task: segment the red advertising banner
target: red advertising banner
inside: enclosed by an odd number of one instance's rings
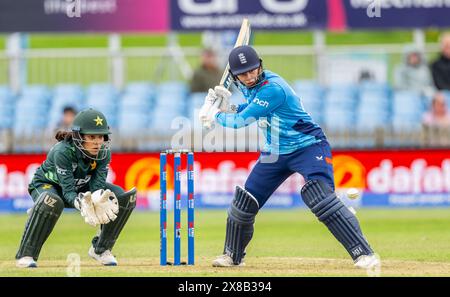
[[[416,151],[376,151],[344,152],[334,153],[334,158],[333,162],[336,186],[345,188],[350,187],[360,188],[375,193],[435,193],[450,192],[450,151],[446,150],[434,151],[436,150],[418,150]]]
[[[341,193],[343,189],[356,188],[362,191],[362,198],[352,202],[357,206],[443,206],[450,205],[450,152],[446,150],[417,150],[413,151],[336,151],[333,156],[336,190]],[[196,153],[194,171],[196,207],[227,207],[236,185],[243,185],[258,157],[258,153]],[[107,180],[126,189],[136,187],[139,193],[138,207],[145,209],[159,209],[159,153],[118,153],[113,156]],[[36,169],[45,158],[45,155],[0,155],[0,210],[7,211],[21,209],[30,204],[27,189],[28,184]],[[303,205],[299,193],[304,181],[300,174],[294,174],[282,184],[267,204],[267,207],[290,207]],[[169,156],[167,164],[168,191],[173,189],[173,160]],[[182,181],[186,178],[186,161],[183,157],[182,174]],[[182,193],[186,193],[186,181],[182,183]]]

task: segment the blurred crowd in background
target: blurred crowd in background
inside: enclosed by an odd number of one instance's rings
[[[126,82],[121,90],[109,83],[93,83],[86,86],[66,83],[52,86],[33,84],[23,86],[19,92],[15,92],[8,86],[0,84],[0,152],[41,152],[47,150],[54,142],[54,132],[59,129],[68,130],[75,114],[83,108],[90,107],[98,108],[105,114],[113,132],[117,150],[157,150],[168,145],[171,137],[177,131],[171,128],[172,121],[179,116],[195,121],[195,111],[202,105],[207,90],[219,83],[227,55],[209,46],[201,51],[199,66],[190,73],[187,80],[169,80],[158,82],[144,81]],[[294,79],[290,82],[314,120],[322,125],[335,147],[353,148],[390,147],[440,147],[450,145],[450,33],[443,33],[440,39],[440,53],[429,62],[420,47],[413,45],[405,46],[403,62],[394,66],[392,83],[376,81],[370,68],[360,71],[357,83],[329,83],[325,85],[317,79]],[[232,103],[239,104],[242,100],[237,89],[233,88]],[[270,63],[264,63],[271,71]],[[283,70],[278,70],[279,74],[283,76]]]

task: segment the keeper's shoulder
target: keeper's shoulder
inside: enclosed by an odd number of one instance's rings
[[[68,141],[62,140],[64,141],[60,141],[53,146],[49,152],[49,154],[52,154],[56,156],[62,156],[62,155],[68,158],[75,158],[76,154],[76,149],[73,144],[73,143]]]

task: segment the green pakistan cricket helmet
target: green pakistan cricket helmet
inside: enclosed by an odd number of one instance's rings
[[[72,138],[76,147],[87,157],[94,160],[102,160],[106,158],[110,149],[110,139],[109,135],[111,134],[106,118],[102,113],[94,109],[90,108],[82,111],[78,113],[75,117],[71,128],[72,134]],[[83,138],[83,135],[103,135],[105,140],[96,156],[92,155],[87,151],[83,145],[83,143],[89,142]]]

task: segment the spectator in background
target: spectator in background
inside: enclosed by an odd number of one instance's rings
[[[404,51],[404,59],[403,63],[396,66],[394,72],[394,88],[401,90],[408,90],[417,91],[426,96],[431,97],[434,91],[432,79],[430,71],[426,62],[424,56],[420,50],[412,46],[407,46]]]
[[[57,130],[69,131],[69,130],[72,125],[74,119],[77,113],[77,112],[74,107],[70,106],[66,106],[65,108],[64,106],[62,117],[60,122],[59,122],[57,126]]]
[[[439,92],[434,95],[431,105],[431,110],[425,113],[422,120],[423,125],[430,127],[446,128],[450,128],[450,113],[446,105],[445,95]]]
[[[450,33],[446,33],[441,36],[441,55],[436,61],[431,64],[431,69],[435,86],[439,90],[450,90]]]
[[[363,69],[359,74],[358,81],[360,83],[369,82],[371,81],[375,81],[375,76],[371,71],[367,69]]]
[[[213,87],[218,84],[222,76],[223,70],[219,68],[215,52],[211,49],[206,49],[202,52],[201,59],[201,63],[200,68],[196,69],[191,80],[190,85],[191,92],[208,92],[208,89]]]

